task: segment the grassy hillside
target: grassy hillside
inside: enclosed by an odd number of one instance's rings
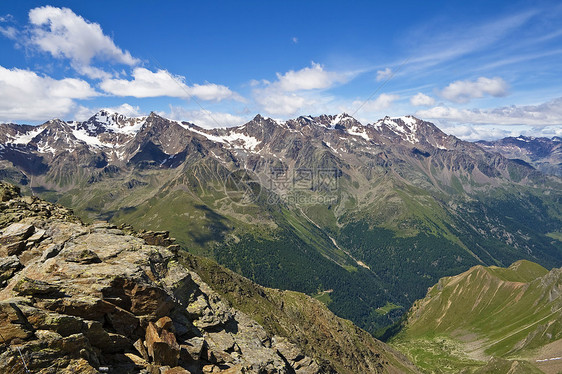
[[[357,327],[349,321],[337,317],[328,310],[324,304],[299,292],[285,291],[262,287],[220,266],[213,260],[197,257],[185,252],[181,261],[186,266],[199,274],[206,283],[238,309],[248,314],[262,325],[270,333],[284,337],[296,344],[307,354],[334,367],[338,373],[373,373],[377,372],[396,373],[418,372],[404,356]]]
[[[550,272],[538,264],[523,260],[514,263],[508,268],[476,266],[457,276],[443,278],[429,290],[425,298],[417,301],[408,313],[408,317],[403,329],[391,342],[394,346],[406,352],[419,367],[428,372],[455,372],[461,368],[469,367],[476,368],[483,366],[492,357],[527,360],[532,363],[545,358],[543,348],[562,339],[562,300],[560,296],[560,285],[562,281],[562,270],[554,269]]]

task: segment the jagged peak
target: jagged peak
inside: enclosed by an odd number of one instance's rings
[[[252,120],[252,121],[256,121],[257,122],[265,119],[262,115],[258,113]]]

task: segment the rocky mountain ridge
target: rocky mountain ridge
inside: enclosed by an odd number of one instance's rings
[[[508,158],[521,160],[522,162],[526,162],[545,173],[562,176],[562,137],[555,137],[551,138],[518,136],[520,137],[509,137],[493,141],[479,141],[475,143],[487,150],[499,153]]]
[[[414,372],[415,368],[390,349],[369,337],[364,343],[372,347],[360,355],[353,353],[353,344],[335,346],[336,352],[315,352],[318,359],[309,357],[294,341],[311,339],[312,335],[303,330],[299,335],[285,337],[271,334],[246,314],[234,309],[195,273],[181,264],[177,252],[179,248],[165,232],[134,232],[129,228],[120,229],[103,221],[86,226],[67,209],[30,196],[20,198],[17,188],[1,183],[0,188],[0,333],[0,371],[7,373],[31,372],[36,373],[219,373],[351,373],[357,368],[371,372]],[[349,352],[354,359],[349,361],[334,361],[343,352]],[[328,326],[338,319],[333,315],[322,322]],[[359,334],[352,339],[365,339],[367,335]],[[341,328],[330,332],[337,337]],[[275,310],[268,318],[275,321]]]

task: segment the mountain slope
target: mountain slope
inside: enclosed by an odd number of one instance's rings
[[[184,249],[209,257],[264,286],[300,291],[319,298],[340,316],[351,319],[371,333],[396,321],[407,308],[441,277],[459,273],[477,264],[504,266],[523,258],[548,266],[562,266],[562,243],[559,230],[562,225],[562,180],[444,133],[432,124],[413,117],[386,118],[365,126],[347,114],[301,117],[283,122],[258,116],[242,126],[225,129],[204,129],[190,123],[167,120],[153,113],[146,117],[130,118],[102,111],[83,123],[52,120],[36,128],[10,125],[0,153],[0,174],[47,199],[72,207],[86,221],[102,218],[117,223],[128,222],[140,229],[169,230]]]
[[[558,137],[549,138],[539,137],[530,137],[521,136],[517,137],[509,137],[494,141],[478,141],[477,144],[487,150],[499,153],[508,158],[520,160],[529,163],[542,172],[559,176],[562,176],[562,138]]]
[[[526,261],[517,261],[508,268],[476,266],[457,276],[443,278],[429,290],[426,297],[416,302],[409,312],[404,328],[393,340],[396,347],[406,350],[421,368],[430,371],[438,367],[444,372],[452,372],[466,366],[479,367],[492,357],[525,360],[550,373],[559,363],[547,360],[555,356],[548,356],[553,349],[562,347],[562,300],[560,291],[562,287],[562,269],[554,269],[549,271],[537,264]]]
[[[179,248],[164,232],[135,232],[126,227],[121,230],[103,221],[84,226],[69,210],[29,196],[20,198],[14,187],[0,183],[0,315],[0,332],[3,340],[0,344],[0,369],[3,373],[38,372],[69,373],[130,372],[197,373],[225,372],[232,373],[354,373],[358,370],[375,373],[418,372],[407,360],[348,321],[337,318],[320,303],[304,295],[262,288],[205,260],[185,254],[183,260],[176,254]],[[194,270],[203,269],[206,277],[212,272],[250,292],[236,293],[239,304],[269,303],[267,308],[251,316],[232,307],[229,299],[212,290],[217,285],[222,292],[225,285],[216,277],[207,278],[213,283],[207,284]],[[266,321],[268,327],[262,327],[255,319]]]

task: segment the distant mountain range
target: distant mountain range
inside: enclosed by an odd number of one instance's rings
[[[102,110],[85,122],[51,120],[38,127],[0,123],[0,177],[51,201],[68,206],[86,220],[107,219],[117,223],[130,223],[139,229],[168,229],[184,249],[209,257],[262,285],[305,292],[324,302],[333,311],[375,334],[394,322],[441,277],[457,274],[475,265],[507,265],[524,258],[548,267],[562,266],[562,179],[542,171],[547,161],[554,164],[560,148],[552,147],[552,155],[537,161],[513,160],[501,154],[503,149],[488,143],[470,143],[446,134],[431,123],[409,116],[382,119],[366,126],[347,114],[299,117],[285,122],[259,116],[239,127],[207,130],[191,123],[169,120],[154,113],[136,119]]]
[[[562,176],[562,137],[547,138],[543,137],[530,137],[520,136],[518,137],[509,137],[494,141],[478,141],[477,144],[487,150],[499,153],[508,158],[521,160],[530,164],[537,169],[545,173]]]

